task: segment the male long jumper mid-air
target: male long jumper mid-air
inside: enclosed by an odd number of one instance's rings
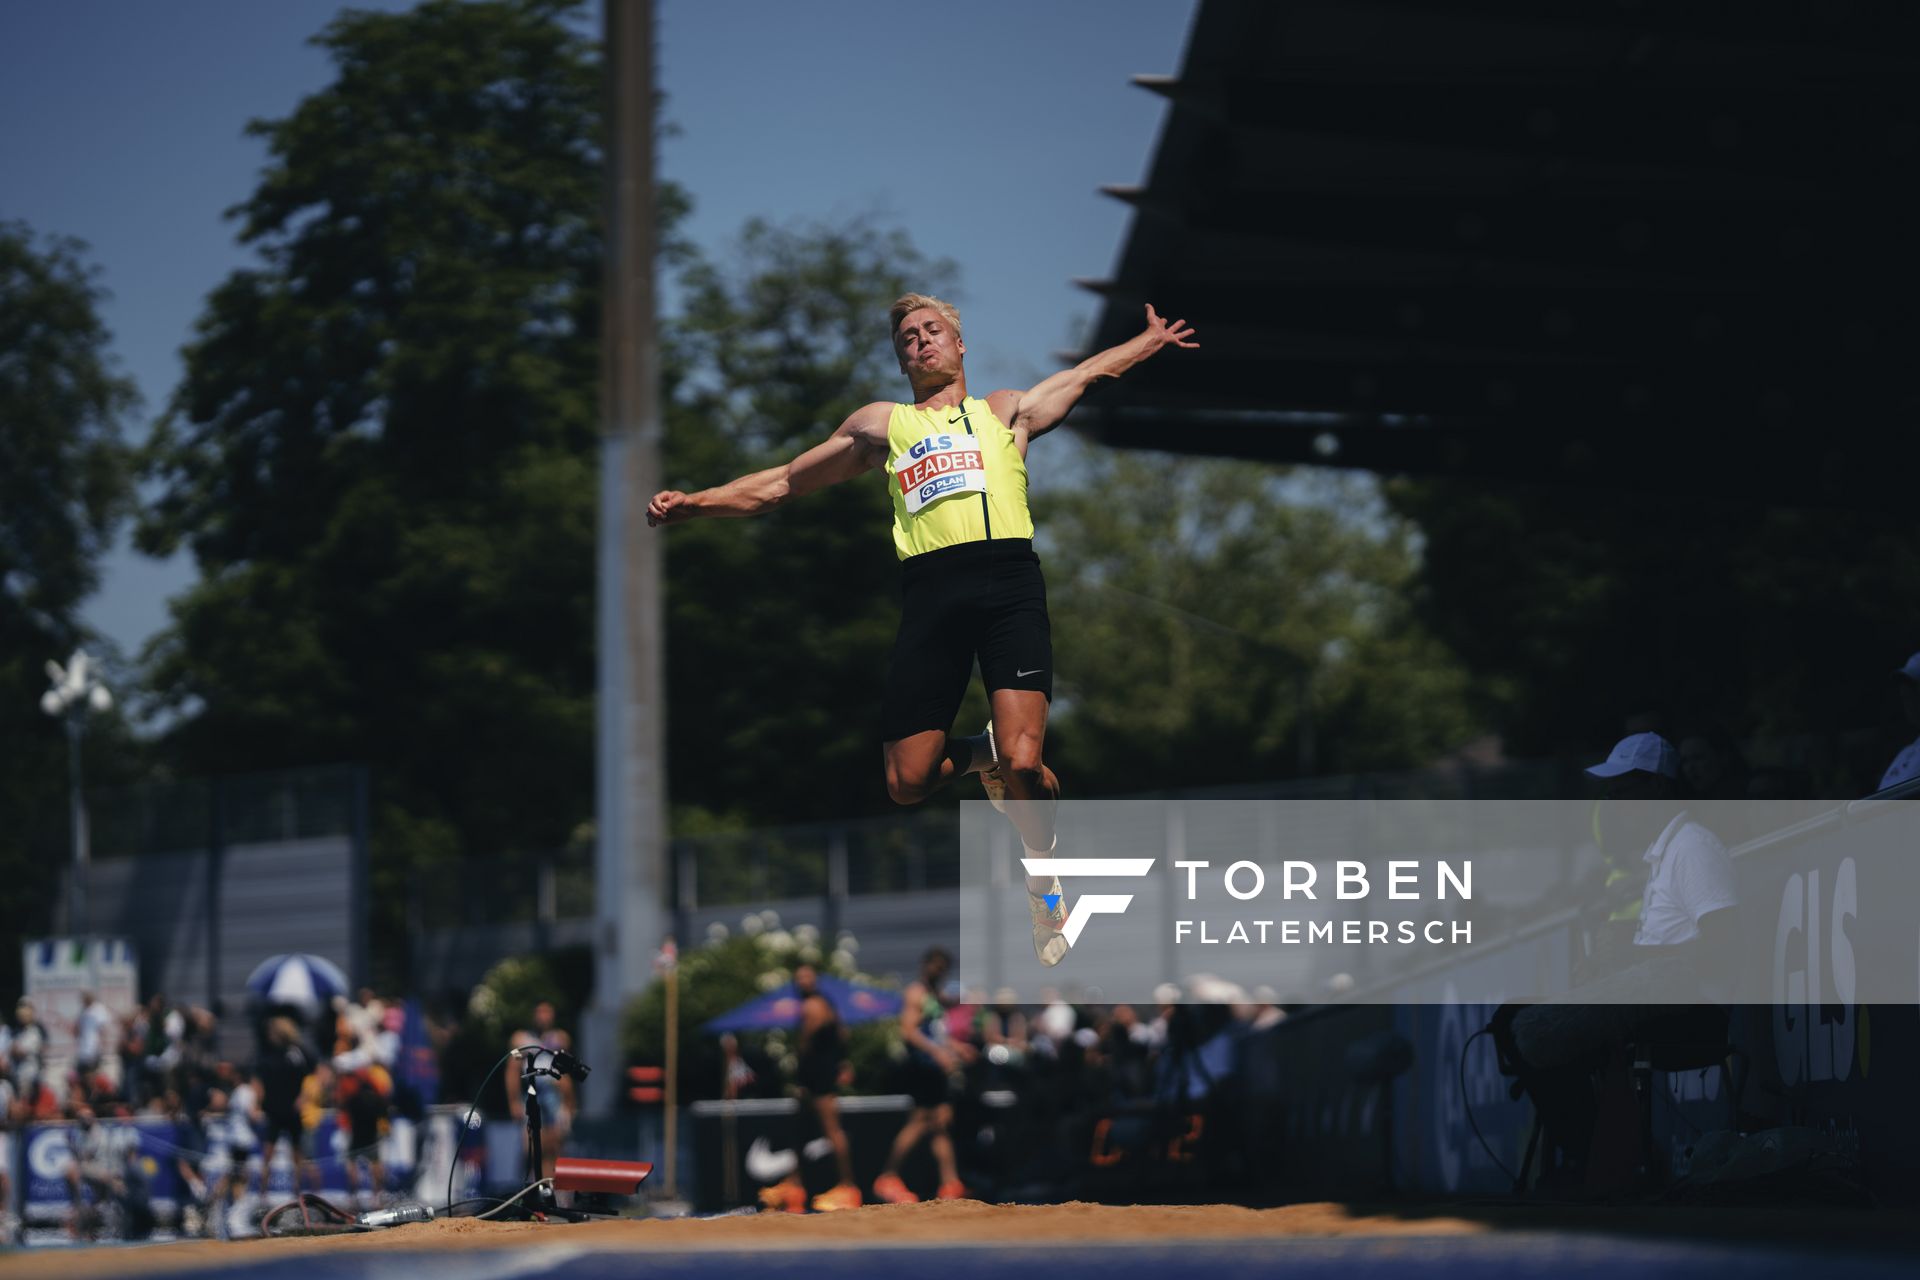
[[[1026,454],[1030,443],[1060,423],[1092,383],[1121,374],[1165,347],[1197,348],[1184,321],[1163,321],[1148,305],[1143,332],[1025,390],[999,389],[983,399],[967,395],[960,317],[951,304],[927,295],[906,294],[890,307],[890,341],[914,395],[911,403],[870,402],[850,415],[828,439],[787,463],[700,492],[662,491],[647,506],[649,525],[667,525],[699,517],[749,516],[880,467],[889,475],[894,541],[903,571],[903,614],[885,678],[881,727],[887,788],[895,801],[910,806],[960,774],[977,773],[996,808],[1007,798],[1032,802],[1007,809],[1030,856],[1044,857],[1055,845],[1053,804],[1061,788],[1041,758],[1053,681],[1053,659],[1044,585],[1027,504]],[[1067,905],[1056,878],[1027,877],[1035,951],[1048,966],[1065,958]],[[979,736],[955,738],[950,731],[977,659],[989,697],[992,718]]]

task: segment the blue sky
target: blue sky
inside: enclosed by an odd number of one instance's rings
[[[1095,305],[1070,279],[1109,273],[1128,226],[1124,207],[1096,192],[1100,184],[1140,181],[1163,117],[1161,100],[1127,83],[1130,74],[1178,70],[1194,0],[991,0],[920,6],[862,0],[657,0],[659,65],[675,135],[662,146],[661,170],[694,194],[693,237],[719,251],[749,216],[802,221],[872,215],[910,229],[922,251],[960,263],[972,386],[1023,385],[1046,373]],[[281,116],[331,76],[328,61],[305,41],[345,6],[328,0],[0,0],[0,217],[87,241],[111,298],[104,310],[120,364],[146,398],[132,433],[140,438],[179,378],[178,356],[209,289],[247,259],[221,213],[251,192],[265,152],[241,131],[249,118]],[[104,588],[88,605],[88,622],[130,654],[165,621],[165,599],[193,578],[185,558],[156,563],[122,545],[107,562]],[[351,8],[405,9],[409,4],[364,0]]]

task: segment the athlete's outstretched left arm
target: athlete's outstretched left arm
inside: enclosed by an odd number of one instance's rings
[[[1025,392],[997,393],[990,401],[1004,395],[1013,401],[1011,417],[1005,417],[1023,456],[1028,443],[1058,425],[1077,403],[1087,388],[1097,381],[1118,376],[1168,345],[1191,350],[1200,345],[1190,340],[1195,331],[1182,320],[1164,321],[1149,303],[1146,309],[1147,327],[1135,338],[1092,356],[1072,368],[1053,375]]]

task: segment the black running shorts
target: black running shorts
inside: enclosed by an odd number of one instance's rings
[[[298,1155],[304,1127],[300,1113],[296,1108],[282,1111],[265,1111],[265,1122],[260,1132],[262,1151],[271,1152],[283,1136],[291,1141],[294,1151]]]
[[[798,1058],[795,1074],[795,1082],[799,1088],[816,1097],[836,1095],[841,1091],[839,1083],[843,1059],[836,1053],[803,1053]]]
[[[930,1057],[916,1051],[910,1051],[907,1057],[900,1065],[897,1082],[898,1091],[908,1093],[915,1108],[932,1108],[951,1102],[951,1079]]]
[[[909,558],[902,563],[902,618],[886,674],[881,719],[882,741],[896,741],[927,730],[950,731],[977,658],[987,690],[1022,689],[1052,695],[1053,663],[1045,587],[1037,554],[1027,538],[957,544]]]

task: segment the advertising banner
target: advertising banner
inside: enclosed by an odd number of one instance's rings
[[[221,1120],[208,1125],[217,1140],[207,1141],[206,1131],[157,1116],[97,1121],[98,1135],[88,1139],[76,1125],[65,1123],[31,1125],[11,1136],[22,1145],[18,1214],[29,1227],[66,1224],[73,1205],[69,1171],[73,1169],[76,1146],[89,1154],[80,1194],[91,1202],[107,1182],[118,1181],[118,1193],[144,1203],[164,1230],[175,1228],[189,1207],[202,1216],[214,1210],[211,1197],[221,1179],[230,1176],[238,1189],[227,1213],[231,1234],[248,1234],[262,1209],[293,1198],[299,1190],[316,1190],[344,1208],[354,1203],[346,1170],[349,1153],[361,1162],[356,1188],[367,1191],[373,1160],[379,1159],[390,1196],[416,1198],[439,1207],[446,1201],[448,1166],[459,1121],[458,1110],[452,1107],[432,1111],[420,1125],[396,1116],[377,1149],[352,1154],[334,1113],[327,1112],[309,1140],[319,1181],[296,1187],[294,1164],[285,1143],[279,1144],[270,1161],[262,1161],[257,1148],[235,1148],[218,1139]],[[456,1199],[472,1193],[475,1165],[465,1164],[452,1185]]]

